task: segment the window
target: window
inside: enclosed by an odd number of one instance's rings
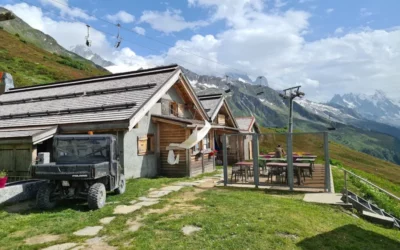
[[[203,147],[202,149],[204,150],[209,149],[211,148],[210,141],[210,134],[207,134],[203,139],[203,144],[202,142]]]
[[[143,155],[150,154],[154,153],[154,136],[153,134],[149,134],[147,135],[138,137],[138,155]]]
[[[226,123],[225,115],[221,114],[218,114],[218,124],[221,125],[225,125]]]
[[[184,117],[184,113],[185,105],[183,104],[178,104],[178,117]]]

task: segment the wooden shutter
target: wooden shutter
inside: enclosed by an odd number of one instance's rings
[[[140,136],[142,137],[138,137],[138,155],[145,155],[147,151],[147,136]]]

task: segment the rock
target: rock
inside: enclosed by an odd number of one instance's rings
[[[93,236],[97,235],[100,230],[103,229],[103,226],[94,226],[92,227],[87,227],[78,231],[74,232],[73,234],[77,236]]]
[[[67,250],[72,248],[78,245],[76,244],[78,243],[64,243],[62,244],[55,245],[42,249],[43,250]]]
[[[203,230],[199,227],[198,227],[191,225],[187,225],[189,226],[184,226],[182,229],[183,234],[186,235],[192,235],[190,234]]]
[[[126,214],[134,212],[142,208],[142,205],[134,204],[136,205],[129,205],[131,206],[125,205],[121,205],[117,206],[114,210],[114,214]]]
[[[110,223],[110,222],[116,218],[115,216],[111,217],[107,217],[100,219],[99,223],[100,221],[100,223],[105,225]]]
[[[167,186],[160,189],[163,191],[178,191],[184,187],[182,186]]]
[[[92,238],[85,241],[86,245],[84,249],[87,250],[114,250],[118,248],[110,246],[104,241],[105,237],[94,237],[96,238]]]
[[[133,204],[137,203],[137,200],[133,200],[128,203]]]
[[[59,235],[50,235],[47,234],[43,235],[39,235],[28,238],[24,240],[25,244],[29,245],[33,245],[46,243],[59,240],[62,237]]]

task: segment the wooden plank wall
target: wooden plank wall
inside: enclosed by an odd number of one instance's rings
[[[161,176],[172,177],[181,177],[188,176],[186,156],[186,150],[174,150],[175,156],[178,154],[180,155],[180,159],[179,163],[175,165],[171,165],[167,162],[168,156],[168,150],[165,148],[171,144],[169,143],[181,143],[186,140],[186,132],[184,128],[180,126],[171,124],[161,123],[159,125],[159,135],[160,157],[160,172]]]

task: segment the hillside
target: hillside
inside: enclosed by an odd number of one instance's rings
[[[0,71],[12,73],[16,87],[38,84],[48,83],[58,81],[69,80],[94,76],[109,74],[107,71],[93,66],[92,62],[86,61],[79,61],[66,56],[51,53],[40,48],[35,45],[28,42],[19,36],[10,34],[2,29],[0,29],[0,59]]]

